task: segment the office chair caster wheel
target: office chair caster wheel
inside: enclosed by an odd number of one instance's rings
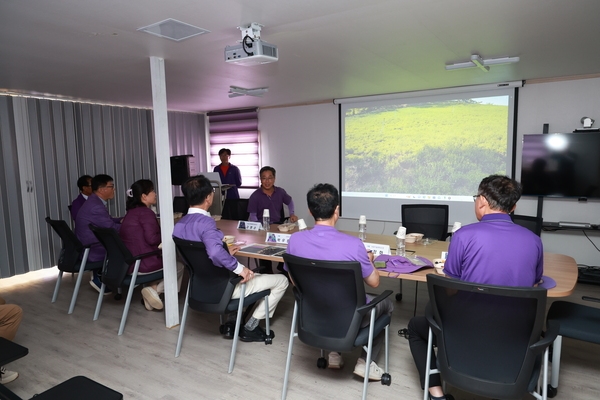
[[[402,293],[397,293],[395,296],[396,301],[400,302],[401,300],[402,302]]]
[[[265,345],[271,345],[272,343],[272,339],[271,337],[267,337],[265,340]]]
[[[114,299],[118,301],[122,299],[122,294],[118,293],[116,295],[115,293]]]
[[[557,388],[552,387],[549,383],[548,385],[547,392],[547,397],[550,398],[554,398],[557,394]]]
[[[391,375],[388,373],[384,373],[382,376],[381,380],[381,384],[384,385],[390,386],[391,384]]]
[[[327,366],[327,361],[324,357],[320,357],[317,361],[317,367],[320,369],[325,369]]]

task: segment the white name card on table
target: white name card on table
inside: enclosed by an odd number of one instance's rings
[[[277,233],[271,232],[267,232],[265,242],[268,243],[273,243],[286,244],[287,246],[291,234]]]
[[[391,255],[391,250],[389,245],[379,244],[365,242],[363,243],[366,249],[373,252],[374,256],[376,257],[380,255]]]
[[[254,231],[258,231],[262,229],[262,223],[258,222],[242,221],[238,221],[237,229],[240,229]]]

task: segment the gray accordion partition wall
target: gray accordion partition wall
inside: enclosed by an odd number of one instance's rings
[[[14,96],[0,96],[0,278],[54,266],[61,246],[60,241],[43,219],[47,216],[71,223],[68,206],[78,194],[76,179],[83,174],[107,173],[115,179],[116,198],[109,202],[109,210],[112,216],[124,216],[126,190],[135,180],[144,178],[156,181],[156,156],[153,133],[152,110]],[[194,154],[199,165],[206,165],[206,147],[204,114],[169,112],[169,131],[171,154]]]

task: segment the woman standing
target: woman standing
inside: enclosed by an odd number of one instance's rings
[[[231,155],[231,150],[226,148],[221,148],[218,153],[222,164],[215,166],[213,172],[217,172],[219,173],[222,184],[229,184],[234,186],[227,190],[226,199],[239,199],[238,187],[242,185],[241,174],[239,168],[229,162]]]

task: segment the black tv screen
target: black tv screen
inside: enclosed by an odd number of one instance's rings
[[[523,142],[521,181],[523,188],[523,195],[559,197],[600,198],[600,132],[584,132],[580,133],[524,135]]]

